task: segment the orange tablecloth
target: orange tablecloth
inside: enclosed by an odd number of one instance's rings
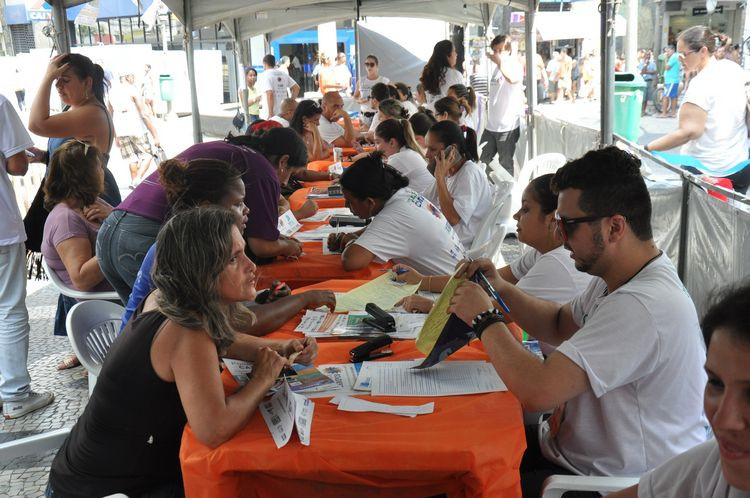
[[[316,399],[310,447],[302,446],[296,434],[284,448],[277,449],[260,413],[256,412],[246,427],[231,440],[212,450],[198,441],[188,426],[183,433],[180,456],[187,498],[272,497],[300,496],[311,497],[424,497],[445,492],[450,497],[521,497],[518,469],[526,446],[520,405],[512,394],[505,392],[475,395],[427,398],[361,396],[366,399],[389,404],[412,405],[435,401],[435,413],[412,418],[374,413],[345,413],[328,403],[329,398]],[[349,351],[357,342],[330,342],[321,344],[317,364],[347,362]],[[388,360],[404,360],[419,357],[412,340],[393,343],[394,354]],[[486,355],[477,349],[463,348],[450,358],[458,360],[486,360]],[[225,371],[223,380],[230,389],[235,382]]]
[[[271,263],[259,266],[260,277],[258,283],[258,289],[267,288],[273,280],[279,280],[285,282],[293,289],[332,279],[341,279],[345,280],[356,279],[370,280],[380,275],[380,269],[391,267],[391,263],[380,264],[375,262],[362,269],[348,272],[342,267],[340,254],[323,255],[322,242],[304,242],[303,250],[304,254],[297,260],[278,259]],[[315,228],[323,223],[303,223],[302,230]]]
[[[320,160],[312,161],[307,164],[307,169],[312,171],[325,172],[329,171],[329,167],[335,162],[331,159]],[[353,163],[346,161],[342,161],[342,167],[346,168]]]
[[[312,186],[308,186],[299,189],[289,196],[290,209],[297,210],[307,201],[307,196]],[[337,198],[316,198],[315,201],[321,209],[326,208],[330,208],[345,207],[345,201],[343,197],[339,197]],[[327,186],[331,184],[331,182],[320,181],[320,182],[308,182],[307,185],[320,186]]]

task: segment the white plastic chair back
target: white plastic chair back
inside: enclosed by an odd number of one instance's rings
[[[42,265],[44,270],[54,287],[63,295],[79,300],[90,300],[94,299],[109,300],[114,300],[119,301],[120,299],[119,295],[114,291],[91,292],[75,290],[67,286],[59,277],[48,265],[46,259],[42,258]]]
[[[513,189],[512,195],[511,212],[515,212],[521,207],[521,198],[524,190],[532,179],[545,174],[554,173],[568,161],[563,154],[557,153],[547,153],[535,157],[527,162],[522,169]],[[515,223],[512,228],[512,233],[515,233]]]
[[[569,491],[576,491],[597,492],[605,494],[612,493],[639,483],[639,478],[619,477],[584,476],[560,475],[552,475],[544,481],[541,494],[541,498],[561,498],[563,494]]]
[[[89,373],[89,391],[91,392],[98,376],[105,358],[118,335],[124,310],[122,306],[107,301],[95,300],[91,300],[78,303],[70,309],[66,319],[69,340],[76,355],[84,367]]]
[[[510,207],[510,196],[513,186],[512,177],[505,171],[506,178],[502,179],[500,174],[494,171],[489,175],[496,187],[493,199],[493,205],[479,231],[475,237],[471,247],[468,252],[468,256],[473,259],[480,258],[489,258],[497,267],[505,265],[500,249],[508,230],[507,226],[504,222]]]

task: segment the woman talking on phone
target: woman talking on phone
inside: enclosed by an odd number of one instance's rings
[[[492,206],[493,190],[482,167],[477,164],[478,159],[476,133],[470,128],[463,128],[451,121],[442,121],[432,127],[426,137],[427,152],[426,157],[431,164],[427,167],[434,170],[435,183],[424,192],[425,197],[438,206],[459,236],[465,248],[469,249],[481,225]]]

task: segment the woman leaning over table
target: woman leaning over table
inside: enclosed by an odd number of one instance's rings
[[[432,127],[426,137],[428,168],[434,171],[435,183],[423,194],[437,205],[454,228],[465,247],[469,248],[492,206],[493,192],[483,168],[478,165],[476,133],[470,128],[463,128],[451,121],[441,121]]]
[[[514,284],[525,292],[533,296],[565,305],[585,290],[591,278],[589,274],[577,270],[568,250],[564,246],[556,231],[555,213],[557,206],[557,195],[549,188],[553,174],[546,174],[532,180],[522,194],[521,207],[513,216],[517,223],[517,240],[531,247],[521,257],[512,263],[498,270],[502,278]],[[412,283],[420,283],[420,290],[432,292],[441,292],[449,279],[448,275],[430,277],[406,266],[400,267],[408,272],[397,276],[397,280]],[[408,311],[429,312],[433,304],[432,300],[415,294],[403,300],[402,304]],[[550,352],[545,346],[543,350]]]
[[[375,142],[377,149],[385,155],[388,164],[409,179],[409,187],[421,194],[432,185],[434,179],[427,169],[427,164],[423,154],[415,139],[410,123],[405,119],[390,119],[380,123],[375,132]]]
[[[328,242],[329,249],[342,252],[342,264],[345,270],[350,271],[362,268],[373,262],[392,262],[408,264],[429,275],[437,275],[452,271],[456,264],[465,254],[461,241],[441,212],[425,197],[408,187],[409,180],[392,167],[383,164],[381,153],[377,152],[357,161],[345,171],[340,180],[346,204],[357,217],[373,219],[367,227],[355,233],[329,235]]]
[[[58,452],[52,464],[46,496],[87,497],[123,493],[129,496],[183,496],[179,457],[181,435],[186,420],[198,439],[211,448],[215,448],[232,437],[246,425],[292,353],[302,351],[296,362],[310,363],[318,351],[313,339],[276,341],[236,333],[254,321],[254,315],[242,303],[255,297],[256,267],[244,252],[245,243],[234,214],[222,208],[196,208],[179,214],[169,220],[159,233],[153,278],[157,288],[142,304],[136,315],[111,347],[87,407]],[[252,379],[234,394],[225,396],[220,373],[221,356],[254,362]]]
[[[111,291],[112,287],[105,279],[95,254],[95,241],[102,221],[111,212],[112,207],[99,197],[104,190],[104,175],[101,153],[94,147],[74,139],[61,145],[51,159],[47,178],[43,187],[45,198],[45,208],[50,211],[44,225],[41,251],[50,269],[70,288],[81,291]],[[62,295],[55,316],[54,335],[67,336],[65,323],[68,310],[76,304],[76,300]],[[75,355],[69,355],[58,365],[58,369],[72,368],[81,364]]]
[[[722,39],[705,26],[694,26],[683,31],[678,38],[677,51],[686,72],[698,71],[684,94],[684,100],[679,110],[678,129],[645,145],[646,151],[663,151],[682,146],[679,154],[693,156],[712,171],[711,176],[724,176],[731,180],[736,191],[745,193],[750,185],[750,166],[731,174],[721,174],[748,159],[747,135],[748,131],[745,120],[747,99],[745,93],[745,85],[749,79],[745,71],[737,64],[728,60],[718,60],[713,56],[716,49],[721,46]]]

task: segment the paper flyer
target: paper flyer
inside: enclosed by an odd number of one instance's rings
[[[279,216],[278,221],[278,229],[281,234],[289,237],[296,233],[302,226],[295,217],[292,211],[288,209],[283,215]]]
[[[314,403],[304,396],[292,392],[288,384],[284,382],[284,387],[269,399],[262,402],[259,407],[262,416],[270,431],[277,448],[285,446],[291,438],[293,430],[296,426],[299,439],[303,445],[309,446],[314,409]]]

